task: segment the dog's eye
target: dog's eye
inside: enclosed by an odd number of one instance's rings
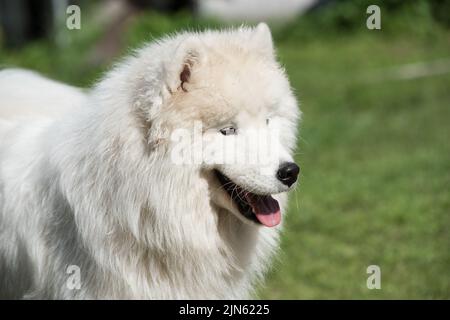
[[[237,133],[237,129],[233,127],[227,127],[220,130],[220,131],[223,135],[227,136],[228,135],[235,135]]]

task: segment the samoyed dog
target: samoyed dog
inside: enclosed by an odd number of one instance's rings
[[[251,297],[255,283],[262,279],[278,246],[282,213],[286,208],[287,192],[295,186],[299,170],[292,157],[296,141],[296,130],[300,112],[285,73],[276,60],[270,30],[265,23],[253,28],[245,27],[221,31],[187,32],[167,37],[146,46],[121,62],[89,91],[64,85],[24,70],[2,70],[0,76],[0,297],[34,299],[238,299]],[[265,154],[250,161],[245,155],[255,156]],[[271,143],[256,143],[260,140],[271,140]]]

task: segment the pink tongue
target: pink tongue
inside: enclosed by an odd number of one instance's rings
[[[279,205],[277,201],[272,197],[270,195],[264,196],[248,193],[245,197],[249,203],[253,210],[253,211],[260,223],[268,227],[273,227],[279,224],[281,220],[281,214]]]

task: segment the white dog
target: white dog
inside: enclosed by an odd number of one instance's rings
[[[261,279],[278,244],[281,214],[286,205],[286,192],[295,185],[299,169],[293,162],[292,151],[296,144],[296,128],[300,112],[284,72],[276,61],[270,31],[266,24],[255,27],[197,33],[182,33],[150,44],[115,67],[89,92],[54,82],[27,71],[5,70],[0,73],[0,298],[87,299],[198,299],[249,298],[256,281]],[[276,133],[277,147],[265,148],[277,161],[236,163],[218,160],[217,146],[222,145],[225,153],[232,152],[227,143],[252,132],[266,133],[269,129]],[[171,134],[178,129],[190,130],[199,121],[202,125],[200,135],[204,150],[214,150],[195,162],[176,162],[173,151],[180,146]],[[237,154],[248,153],[248,146],[237,150]]]

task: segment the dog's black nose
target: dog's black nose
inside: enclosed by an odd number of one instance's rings
[[[292,162],[288,162],[281,164],[277,173],[277,178],[284,184],[290,187],[292,184],[296,182],[300,169],[297,164],[296,164]]]

